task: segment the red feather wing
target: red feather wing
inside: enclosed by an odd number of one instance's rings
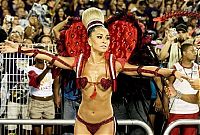
[[[61,31],[60,35],[60,39],[57,43],[57,45],[58,53],[63,56],[68,56],[75,57],[80,55],[80,53],[84,53],[85,56],[88,57],[90,53],[90,47],[87,41],[87,33],[86,29],[79,18],[70,18],[66,27],[65,30]]]
[[[135,50],[138,39],[138,29],[139,29],[138,25],[135,20],[127,15],[122,15],[124,16],[119,16],[111,17],[106,23],[107,26],[110,34],[111,40],[108,52],[107,53],[107,54],[110,53],[114,54],[116,58],[124,58],[127,62],[131,55],[134,51]]]

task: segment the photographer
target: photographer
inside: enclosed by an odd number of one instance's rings
[[[36,40],[40,35],[42,26],[38,19],[38,16],[35,14],[33,14],[28,18],[29,24],[25,29],[25,38],[31,38],[35,40],[33,41],[38,41]]]
[[[8,34],[11,32],[13,24],[12,26],[12,24],[14,19],[15,18],[10,15],[6,15],[3,21],[2,27],[4,31]]]
[[[159,58],[168,68],[172,68],[173,64],[179,61],[181,57],[180,49],[179,49],[181,45],[187,38],[187,26],[184,24],[179,24],[175,27],[177,28],[171,28],[167,30],[166,30],[165,34],[167,38],[167,40],[161,51],[160,50]]]

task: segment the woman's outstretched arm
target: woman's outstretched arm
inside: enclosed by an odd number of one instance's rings
[[[49,62],[58,67],[65,69],[72,69],[74,64],[75,58],[73,57],[67,57],[57,56],[47,51],[46,50],[33,48],[21,47],[21,44],[15,43],[10,41],[6,41],[5,43],[0,45],[0,52],[3,53],[12,53],[17,52],[22,53],[29,56],[36,57],[36,58],[45,60]]]
[[[164,68],[160,68],[155,66],[140,66],[132,65],[128,63],[125,63],[124,68],[123,66],[122,72],[128,75],[139,75],[152,77],[156,76],[165,77],[174,76],[178,79],[182,80],[183,79],[190,79],[190,78],[183,74],[178,71],[177,71],[173,69]]]

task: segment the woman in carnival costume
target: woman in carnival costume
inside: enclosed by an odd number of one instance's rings
[[[14,52],[18,52],[41,59],[48,61],[57,66],[64,69],[76,70],[76,79],[77,87],[82,91],[82,101],[80,105],[75,123],[74,133],[75,135],[84,134],[115,134],[115,120],[113,116],[113,110],[111,102],[112,91],[116,91],[116,77],[120,71],[128,75],[141,75],[153,77],[154,76],[162,76],[167,77],[173,74],[177,79],[188,78],[177,71],[164,68],[160,68],[153,66],[138,66],[129,64],[127,61],[134,49],[139,35],[136,28],[131,21],[123,20],[115,21],[111,19],[112,23],[108,25],[108,30],[104,25],[104,16],[100,10],[96,8],[89,8],[82,13],[82,22],[76,20],[65,32],[65,46],[66,52],[65,56],[59,56],[51,54],[45,50],[28,48],[22,46],[12,42],[7,42],[2,46],[0,47],[0,51],[4,53]]]

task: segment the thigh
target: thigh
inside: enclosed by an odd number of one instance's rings
[[[44,126],[44,135],[52,135],[53,127],[54,126]]]
[[[183,125],[181,131],[183,135],[197,135],[198,129],[197,131],[198,127],[197,125]],[[195,113],[193,114],[186,114],[184,115],[184,119],[198,119],[198,117],[199,113]]]
[[[29,114],[28,105],[26,103],[25,105],[21,105],[22,113],[22,118],[24,119],[28,119],[29,118]]]
[[[74,129],[74,135],[91,135],[91,133],[90,133],[85,125],[76,119]]]
[[[20,104],[19,103],[9,102],[8,101],[7,112],[7,118],[10,119],[18,119],[19,114],[20,112]]]
[[[30,104],[30,118],[34,119],[38,119],[42,118],[43,108],[43,106],[42,102],[34,99],[31,99]]]
[[[198,132],[197,127],[196,125],[184,125],[183,127],[182,125],[181,133],[182,131],[182,135],[197,135],[197,130]]]
[[[95,135],[115,135],[116,126],[115,123],[116,125],[115,121],[116,120],[112,121],[106,124],[102,125],[96,133]]]
[[[170,133],[170,135],[180,135],[180,128],[178,127],[176,127],[172,129]]]
[[[54,119],[55,117],[55,110],[54,101],[52,100],[48,101],[44,101],[44,106],[45,110],[44,111],[43,118],[48,119]]]

